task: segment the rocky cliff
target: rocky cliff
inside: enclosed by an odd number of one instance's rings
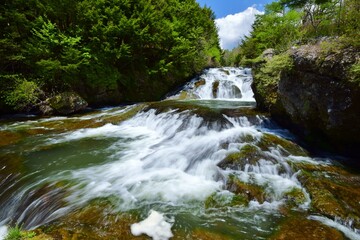
[[[320,41],[314,44],[304,45],[290,50],[282,55],[265,58],[261,64],[255,70],[253,88],[259,107],[270,112],[272,116],[282,124],[287,126],[310,143],[320,145],[336,151],[340,150],[345,153],[359,155],[355,150],[360,143],[360,75],[358,70],[360,61],[360,52],[350,46],[341,46],[335,41]]]

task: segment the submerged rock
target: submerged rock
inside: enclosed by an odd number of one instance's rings
[[[304,239],[321,240],[325,239],[330,240],[341,240],[345,239],[342,234],[342,233],[317,221],[307,219],[307,218],[299,214],[295,214],[295,215],[289,218],[285,218],[271,238],[269,239],[274,240],[281,240],[300,239]]]
[[[117,239],[136,239],[140,240],[149,238],[145,236],[140,236],[136,237],[131,234],[130,227],[131,225],[139,220],[137,216],[129,213],[114,213],[111,206],[110,201],[100,199],[99,200],[95,200],[89,205],[81,209],[76,210],[69,214],[46,226],[42,226],[38,231],[42,232],[55,239],[96,239],[100,240]]]

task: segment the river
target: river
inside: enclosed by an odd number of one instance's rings
[[[0,121],[0,235],[5,235],[9,225],[18,225],[25,229],[35,229],[37,234],[51,236],[55,239],[114,239],[147,239],[149,235],[153,240],[181,239],[296,239],[301,235],[308,239],[360,239],[360,173],[341,165],[336,157],[321,158],[312,155],[298,144],[296,137],[272,121],[266,114],[255,111],[256,103],[251,90],[251,69],[241,68],[217,68],[207,70],[199,77],[186,84],[182,89],[159,102],[143,103],[127,106],[94,110],[83,114],[66,117],[8,119]]]

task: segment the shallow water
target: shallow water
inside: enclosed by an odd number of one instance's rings
[[[0,222],[4,225],[18,223],[27,229],[52,227],[48,234],[54,234],[65,225],[69,235],[76,233],[88,236],[83,226],[92,226],[79,214],[95,207],[107,221],[97,221],[99,239],[106,239],[106,235],[115,231],[107,218],[128,214],[132,216],[124,228],[130,234],[130,225],[148,218],[150,212],[157,213],[158,227],[167,226],[166,220],[171,223],[175,239],[265,239],[287,233],[286,221],[300,213],[302,218],[325,229],[320,238],[335,231],[344,238],[358,239],[360,193],[355,188],[360,185],[359,175],[350,173],[342,167],[336,166],[336,159],[312,157],[296,143],[296,137],[286,130],[279,127],[266,116],[254,110],[255,103],[251,89],[251,69],[233,68],[209,70],[186,85],[182,91],[159,103],[147,103],[124,107],[105,109],[77,116],[33,119],[22,121],[7,121],[0,124],[0,134],[6,137],[0,148],[1,166]],[[335,211],[329,210],[338,203],[344,204],[344,210]],[[68,226],[74,216],[82,227]],[[321,185],[325,183],[344,194],[340,195]],[[352,200],[343,197],[350,192],[354,195]],[[327,189],[319,193],[314,190],[318,187]],[[165,228],[166,235],[157,234],[153,236],[170,236]],[[330,198],[317,200],[324,194]],[[124,239],[136,239],[131,234]],[[93,203],[100,200],[101,204]]]

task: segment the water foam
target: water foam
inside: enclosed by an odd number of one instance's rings
[[[6,226],[0,226],[0,240],[6,239],[5,238],[6,236],[8,231],[8,227]]]
[[[153,238],[153,240],[167,240],[174,236],[173,235],[171,231],[172,223],[167,222],[166,219],[163,214],[160,213],[153,210],[151,210],[148,217],[142,221],[131,225],[131,233],[135,236],[141,236],[139,235],[145,234]]]

